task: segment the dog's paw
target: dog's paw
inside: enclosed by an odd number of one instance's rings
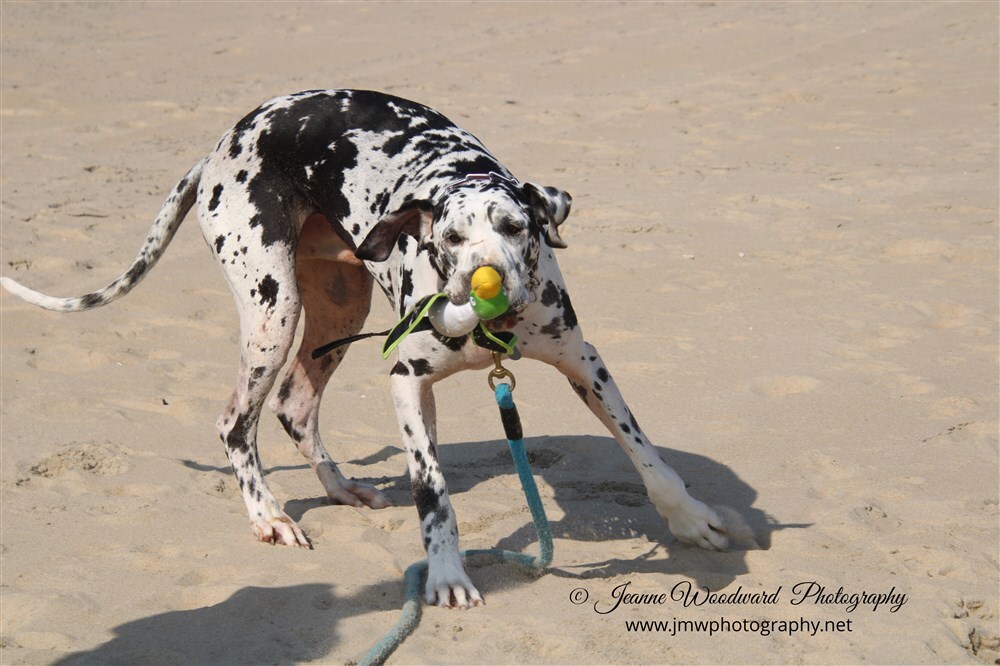
[[[714,511],[702,502],[691,498],[685,504],[668,512],[661,511],[661,515],[667,520],[670,530],[678,540],[684,543],[695,545],[708,550],[725,550],[728,545],[728,538],[722,521]]]
[[[289,517],[283,513],[279,515],[267,517],[260,516],[255,520],[251,520],[251,528],[259,540],[265,543],[287,545],[312,549],[312,545],[299,526]]]
[[[458,608],[465,609],[475,606],[483,605],[485,602],[458,561],[457,563],[431,563],[428,570],[427,584],[425,590],[425,598],[428,604],[433,604],[445,608]]]
[[[372,485],[358,482],[351,480],[347,480],[336,488],[328,488],[327,493],[329,498],[336,503],[359,507],[364,506],[374,509],[386,508],[393,505],[388,498]]]
[[[377,489],[373,485],[358,482],[344,477],[332,462],[317,467],[317,473],[323,485],[329,499],[334,503],[358,507],[367,506],[373,509],[379,509],[392,506],[391,502]]]

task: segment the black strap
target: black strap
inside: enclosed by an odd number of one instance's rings
[[[425,297],[416,302],[411,310],[388,332],[388,336],[383,346],[382,354],[383,358],[387,358],[391,352],[409,333],[431,329],[432,325],[427,315],[431,305],[440,298],[446,297],[443,293],[436,293]]]
[[[353,342],[373,337],[381,336],[385,336],[389,334],[390,330],[379,332],[371,332],[354,335],[327,343],[315,349],[311,355],[314,360],[320,358],[338,347],[349,344]]]
[[[514,347],[517,341],[517,336],[513,333],[509,331],[489,331],[481,321],[472,331],[471,334],[473,341],[476,345],[492,352],[498,352],[510,355],[514,354]]]

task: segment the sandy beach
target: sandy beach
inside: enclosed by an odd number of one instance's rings
[[[652,506],[629,460],[555,369],[515,361],[517,405],[556,544],[552,569],[539,579],[507,564],[469,568],[488,605],[462,612],[425,607],[419,628],[390,659],[389,664],[1000,663],[1000,455],[998,451],[998,225],[1000,55],[998,3],[1,3],[0,9],[0,273],[55,296],[77,295],[102,286],[128,268],[166,194],[236,121],[267,98],[309,88],[359,88],[385,91],[432,106],[476,135],[520,178],[566,189],[575,200],[558,257],[583,330],[605,359],[638,421],[695,495],[749,530],[727,553],[707,552],[677,543]],[[424,555],[379,342],[357,342],[325,392],[323,438],[345,474],[377,485],[396,505],[379,511],[332,505],[275,418],[263,417],[258,438],[269,485],[312,540],[314,551],[256,543],[214,423],[231,392],[239,355],[237,311],[191,214],[157,268],[130,296],[103,309],[61,316],[0,294],[0,664],[355,664],[394,623],[403,600],[402,571]],[[484,373],[470,371],[437,385],[440,453],[465,548],[538,549]],[[381,331],[395,320],[379,293],[366,328]]]

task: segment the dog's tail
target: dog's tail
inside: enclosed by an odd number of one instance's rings
[[[105,305],[129,293],[135,286],[153,267],[163,254],[187,213],[195,202],[197,190],[205,159],[196,164],[182,179],[164,203],[150,230],[146,241],[128,270],[104,288],[82,296],[64,298],[52,297],[30,289],[9,278],[0,278],[0,284],[9,292],[32,304],[49,310],[68,312],[87,310]]]

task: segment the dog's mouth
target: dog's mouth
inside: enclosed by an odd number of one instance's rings
[[[491,266],[500,275],[504,292],[509,300],[508,310],[501,317],[513,312],[518,313],[524,310],[531,298],[525,290],[522,282],[516,278],[511,279],[504,270]],[[472,273],[459,277],[453,277],[445,284],[443,291],[453,305],[460,306],[469,302],[473,294],[469,286]]]
[[[484,322],[488,329],[495,331],[501,331],[513,328],[520,319],[520,315],[526,308],[528,304],[511,303],[507,310],[502,314]],[[463,305],[470,302],[469,295],[465,295],[463,299],[448,298],[454,304],[459,305]]]
[[[487,322],[486,323],[487,328],[493,331],[503,331],[513,328],[519,320],[519,316],[518,313],[512,310],[508,310],[506,313]]]

